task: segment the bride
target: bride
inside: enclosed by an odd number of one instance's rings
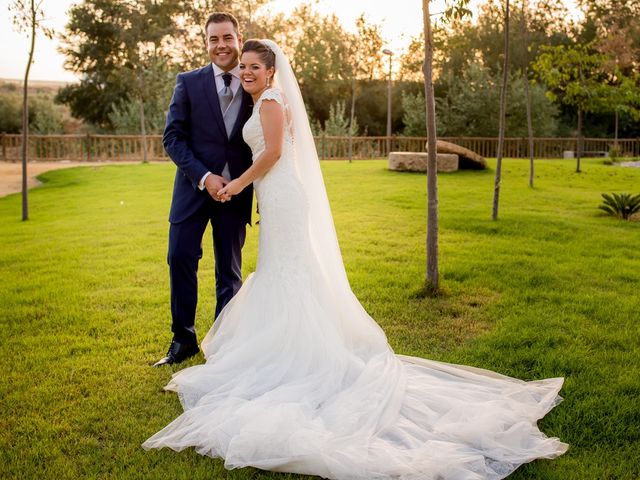
[[[227,201],[253,182],[260,208],[259,250],[257,267],[218,318],[202,343],[206,363],[177,372],[165,388],[177,392],[185,412],[142,445],[146,449],[168,447],[178,451],[193,446],[199,454],[224,458],[227,469],[249,466],[267,470],[308,474],[339,480],[352,479],[503,479],[522,464],[538,458],[555,458],[569,447],[556,438],[547,438],[535,423],[561,401],[562,378],[525,382],[489,371],[394,354],[379,326],[370,318],[351,291],[344,268],[305,107],[290,63],[277,45],[269,40],[245,42],[240,63],[242,86],[254,99],[253,113],[242,132],[253,153],[253,166],[218,192]]]

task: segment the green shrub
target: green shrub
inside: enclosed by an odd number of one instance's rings
[[[636,213],[640,212],[640,194],[633,196],[627,193],[618,194],[616,193],[609,194],[603,193],[602,196],[604,200],[602,204],[598,208],[606,212],[610,215],[623,219],[628,219]]]
[[[620,148],[612,144],[609,148],[609,158],[612,164],[620,160],[618,159],[622,156],[622,152]]]

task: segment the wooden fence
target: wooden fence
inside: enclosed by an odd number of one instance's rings
[[[143,153],[143,140],[141,136],[131,135],[29,135],[29,160],[44,161],[70,160],[75,161],[140,161]],[[351,146],[352,158],[357,159],[386,158],[389,151],[406,151],[425,152],[426,137],[379,136],[353,137]],[[576,151],[577,138],[534,138],[534,157],[539,158],[562,158],[565,151]],[[349,157],[349,137],[320,136],[315,138],[318,153],[321,159],[345,159]],[[451,142],[467,148],[485,157],[495,157],[497,148],[497,138],[471,137],[442,137],[438,139]],[[0,161],[20,161],[22,135],[9,134],[0,134],[1,152]],[[504,157],[511,158],[528,158],[528,142],[526,138],[505,138]],[[154,161],[169,160],[162,146],[162,137],[158,135],[148,135],[146,139],[148,159]],[[583,151],[588,153],[599,152],[608,152],[613,144],[613,139],[595,138],[585,138]],[[640,157],[640,139],[618,139],[620,152],[625,156]]]

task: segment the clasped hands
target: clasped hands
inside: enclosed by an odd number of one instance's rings
[[[230,181],[219,175],[211,174],[205,180],[205,187],[210,196],[215,200],[223,203],[230,200],[235,195],[241,192],[245,188],[238,179],[236,179]]]

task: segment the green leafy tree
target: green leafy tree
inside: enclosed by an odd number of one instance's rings
[[[604,98],[601,104],[602,106],[600,110],[614,115],[614,149],[618,150],[619,146],[618,142],[619,130],[619,118],[626,116],[636,122],[640,121],[640,74],[633,74],[633,76],[624,75],[619,69],[616,69],[613,75],[610,76],[606,84],[601,87],[602,94]]]
[[[57,100],[68,105],[73,115],[101,128],[110,131],[114,129],[110,115],[116,106],[136,102],[142,108],[147,101],[156,101],[158,95],[166,95],[166,89],[161,88],[173,74],[176,67],[171,64],[171,49],[165,45],[175,37],[177,17],[181,11],[180,2],[174,1],[159,2],[152,0],[87,0],[71,7],[65,33],[62,37],[63,45],[62,50],[67,59],[66,66],[82,77],[81,83],[68,85],[60,91]],[[142,120],[137,131],[144,133],[145,124]],[[144,110],[140,108],[140,115],[144,118]]]
[[[358,122],[356,117],[351,118],[346,112],[346,101],[336,101],[330,105],[329,118],[325,121],[324,128],[317,133],[329,136],[349,136],[352,131],[353,135],[357,135],[359,130]]]
[[[49,95],[41,95],[35,95],[31,98],[29,103],[30,125],[34,132],[40,134],[59,134],[64,132],[64,117],[65,113],[63,107],[54,103],[53,98]]]
[[[477,62],[471,64],[458,76],[448,73],[441,81],[444,96],[437,98],[438,134],[445,136],[468,136],[495,137],[498,131],[500,74],[494,74]],[[527,136],[525,80],[520,72],[512,72],[509,77],[508,86],[506,115],[507,119],[506,128],[509,136]],[[542,85],[534,84],[530,86],[532,107],[532,119],[540,136],[554,136],[557,132],[558,124],[557,120],[558,108],[545,94],[546,90]]]
[[[576,109],[578,118],[577,129],[577,138],[576,171],[580,173],[580,161],[583,149],[582,126],[583,128],[583,112],[595,112],[603,110],[606,97],[605,91],[603,86],[605,78],[602,68],[606,58],[601,54],[591,52],[589,46],[570,46],[543,47],[542,52],[538,57],[534,65],[534,69],[539,77],[547,86],[547,94],[550,99]]]
[[[124,62],[121,56],[122,41],[121,36],[128,22],[128,17],[131,9],[121,1],[99,0],[88,0],[71,7],[68,13],[69,20],[61,37],[62,45],[61,50],[66,56],[65,67],[81,77],[81,82],[66,86],[58,92],[57,100],[68,105],[73,116],[103,129],[113,130],[109,117],[114,105],[130,99],[128,83],[129,79],[121,74]]]
[[[423,80],[422,66],[424,61],[424,46],[425,44],[423,32],[421,34],[411,37],[405,51],[401,53],[400,57],[399,78],[403,80],[415,81],[417,82]]]
[[[595,11],[601,15],[594,18],[598,34],[595,44],[596,50],[606,56],[603,68],[607,75],[606,83],[607,87],[606,95],[605,110],[614,115],[614,148],[618,149],[619,123],[620,117],[627,117],[637,122],[640,116],[640,7],[633,13],[630,3],[621,9],[607,9],[603,11]],[[628,10],[624,15],[626,6]],[[600,2],[595,2],[597,7]]]
[[[22,107],[20,95],[18,93],[8,92],[2,92],[0,95],[0,132],[14,134],[19,133],[21,128]]]
[[[337,98],[347,98],[350,85],[349,82],[351,73],[350,56],[350,36],[343,28],[335,15],[324,16],[315,11],[309,4],[302,4],[294,9],[290,16],[283,18],[283,29],[275,34],[275,39],[283,48],[289,59],[312,117],[322,122],[328,118],[331,100]]]
[[[381,33],[379,25],[372,24],[368,24],[363,13],[356,20],[357,33],[349,37],[349,61],[351,69],[350,73],[351,93],[350,119],[349,123],[350,127],[348,131],[349,141],[349,162],[352,158],[352,143],[353,136],[357,134],[357,125],[355,115],[356,101],[359,94],[358,84],[358,80],[363,78],[371,81],[376,73],[380,71],[382,67],[381,49],[384,43]]]
[[[51,95],[52,94],[37,92],[29,95],[28,102],[28,117],[29,131],[39,134],[59,134],[64,133],[66,112],[64,108],[60,105],[55,104]],[[21,132],[22,105],[21,100],[21,93],[9,90],[0,92],[0,132],[16,134]]]
[[[434,40],[439,53],[435,56],[437,70],[443,73],[460,74],[471,63],[479,63],[494,74],[502,72],[502,62],[504,47],[504,14],[503,1],[490,0],[479,5],[478,15],[472,20],[467,17],[438,25],[434,32]],[[510,66],[513,71],[523,71],[529,60],[535,58],[541,45],[557,45],[569,43],[572,35],[572,25],[566,20],[570,14],[561,0],[530,0],[524,8],[521,4],[510,4],[510,17],[514,23],[520,23],[525,15],[528,27],[527,32],[520,29],[509,29],[509,41],[512,52]]]
[[[425,101],[424,94],[418,93],[403,92],[402,95],[401,100],[403,112],[403,121],[404,127],[403,134],[407,136],[415,136],[419,137],[424,136],[426,131],[425,106]]]

